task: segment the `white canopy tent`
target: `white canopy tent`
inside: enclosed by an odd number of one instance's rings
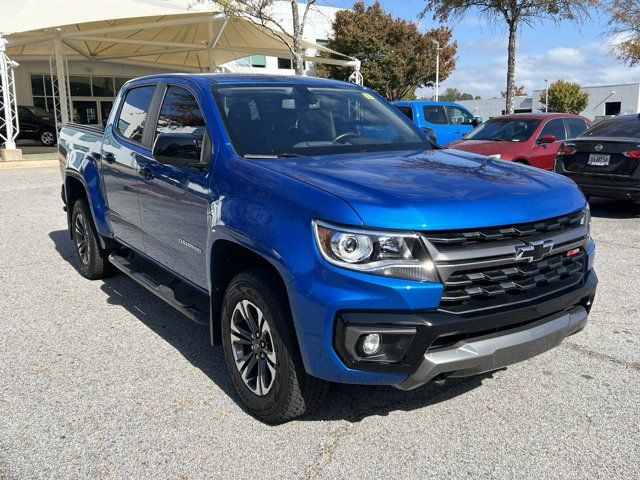
[[[289,58],[292,54],[283,39],[292,40],[286,35],[272,32],[251,19],[226,16],[209,4],[198,4],[196,9],[189,9],[186,5],[160,0],[95,0],[91,2],[80,0],[0,0],[0,105],[0,143],[4,142],[7,149],[14,149],[19,127],[17,120],[13,69],[20,61],[35,60],[49,60],[57,121],[63,123],[69,122],[69,94],[67,61],[72,60],[86,60],[162,68],[191,72],[215,71],[220,65],[236,59],[256,54]],[[331,54],[331,58],[306,56],[304,60],[354,67],[353,82],[360,83],[359,61],[312,42],[303,41],[303,48]]]

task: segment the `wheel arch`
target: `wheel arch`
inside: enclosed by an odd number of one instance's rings
[[[520,163],[526,165],[530,165],[530,162],[526,159],[521,157],[513,160],[513,162],[518,163]]]
[[[210,289],[210,327],[211,341],[213,345],[221,345],[221,321],[224,296],[228,286],[234,276],[243,271],[251,269],[260,269],[273,278],[275,288],[287,305],[291,314],[290,303],[285,281],[279,270],[271,261],[255,251],[234,241],[227,239],[219,239],[212,244],[209,263],[211,284]],[[292,326],[295,332],[295,321]]]
[[[66,206],[67,216],[67,224],[70,237],[73,240],[73,228],[71,228],[71,223],[73,212],[73,205],[79,199],[85,199],[89,207],[91,215],[92,226],[95,230],[99,241],[102,248],[112,248],[116,247],[115,242],[109,238],[105,238],[99,230],[96,221],[94,206],[89,194],[89,190],[85,180],[81,175],[72,173],[72,171],[67,171],[64,182],[64,198]]]

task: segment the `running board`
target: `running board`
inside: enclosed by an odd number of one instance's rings
[[[139,269],[136,265],[125,258],[113,253],[108,256],[110,262],[117,268],[138,283],[198,324],[209,325],[209,313],[196,309],[193,304],[187,304],[177,299],[174,291],[171,287],[159,283]]]

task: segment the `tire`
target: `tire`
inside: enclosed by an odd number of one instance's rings
[[[44,146],[52,146],[55,144],[56,140],[56,135],[54,131],[50,130],[45,130],[40,133],[39,139],[40,143]]]
[[[273,288],[277,283],[270,272],[259,268],[240,273],[231,280],[224,297],[222,317],[222,342],[226,362],[234,386],[247,411],[260,420],[270,424],[282,423],[307,413],[322,402],[328,389],[328,383],[310,376],[305,372],[299,352],[286,295]],[[255,332],[249,332],[250,326],[254,327]]]
[[[74,201],[71,220],[72,236],[75,254],[78,265],[79,272],[86,278],[93,280],[104,278],[113,275],[115,268],[108,260],[109,251],[101,248],[93,222],[89,207],[85,199],[82,198]]]

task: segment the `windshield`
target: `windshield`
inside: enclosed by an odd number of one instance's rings
[[[540,123],[540,120],[532,119],[492,119],[482,124],[465,136],[465,140],[487,140],[496,141],[519,142],[527,141],[535,131]]]
[[[235,150],[240,154],[248,157],[316,155],[370,151],[401,150],[419,150],[433,147],[397,111],[366,91],[354,88],[252,85],[218,86],[214,94]]]

